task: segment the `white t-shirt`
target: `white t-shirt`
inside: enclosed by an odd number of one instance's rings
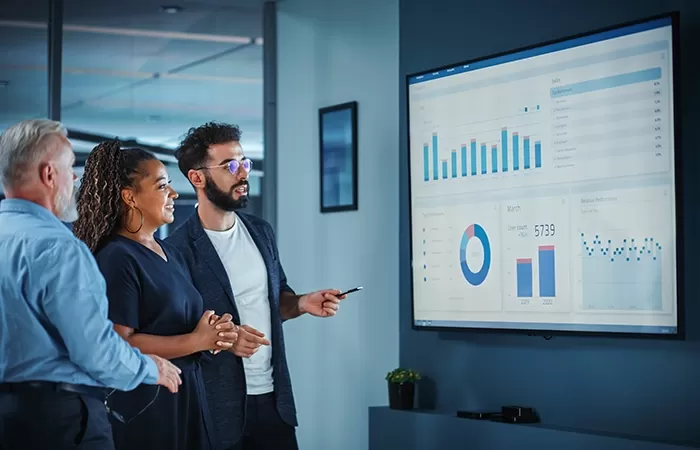
[[[263,259],[256,245],[245,226],[236,215],[233,227],[225,231],[217,231],[205,230],[218,254],[228,275],[241,321],[241,325],[248,325],[264,333],[266,338],[271,341],[271,319],[268,292],[267,270]],[[261,346],[258,351],[252,357],[243,359],[248,395],[260,395],[274,391],[271,358],[271,346]],[[216,311],[219,315],[225,311]]]

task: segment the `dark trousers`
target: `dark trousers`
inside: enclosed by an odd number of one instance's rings
[[[284,422],[278,413],[274,394],[269,394],[248,396],[247,401],[246,421],[243,436],[239,442],[228,450],[298,450],[295,427]]]
[[[15,392],[0,392],[0,447],[4,450],[70,450],[114,450],[111,428],[103,402],[93,396],[61,391],[38,389]]]

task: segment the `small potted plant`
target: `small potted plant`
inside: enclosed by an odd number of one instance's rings
[[[389,400],[389,405],[391,409],[395,409],[408,410],[413,409],[415,393],[415,384],[421,377],[419,373],[410,369],[397,368],[387,373],[385,378],[388,382]]]

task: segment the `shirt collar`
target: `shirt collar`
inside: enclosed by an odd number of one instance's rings
[[[48,222],[52,222],[58,224],[63,224],[53,213],[44,207],[36,203],[27,200],[11,198],[0,201],[0,213],[7,212],[14,212],[28,214],[36,217]]]

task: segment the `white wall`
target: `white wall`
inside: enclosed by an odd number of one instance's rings
[[[331,319],[304,317],[285,324],[288,356],[300,422],[298,436],[301,450],[362,450],[368,447],[368,407],[388,404],[385,373],[398,365],[399,351],[398,313],[398,92],[398,0],[286,0],[278,3],[278,118],[279,165],[278,186],[278,241],[282,260],[291,286],[302,292],[329,287],[341,289],[362,285],[365,291],[350,295],[342,305],[338,316]],[[318,108],[352,100],[358,101],[359,211],[320,215],[319,193]]]

